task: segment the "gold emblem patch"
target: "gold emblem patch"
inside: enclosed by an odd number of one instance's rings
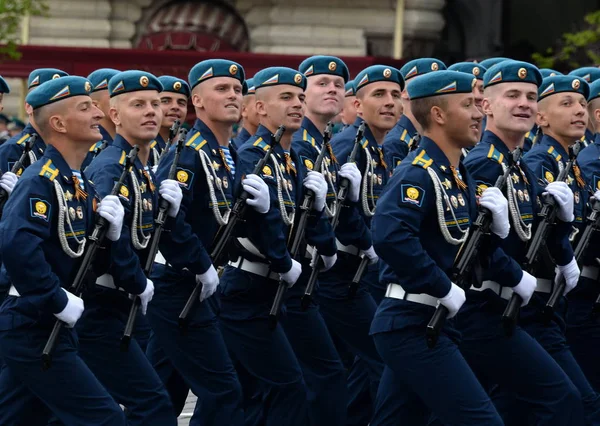
[[[180,90],[182,86],[181,82],[177,81],[173,84],[174,91],[175,90],[177,91]]]
[[[524,68],[520,68],[518,71],[518,77],[521,79],[525,79],[527,76],[527,70]]]
[[[86,81],[84,85],[84,88],[86,92],[90,92],[91,90],[91,86],[90,82]]]
[[[578,79],[574,79],[572,82],[572,88],[576,90],[578,90],[579,89],[581,84],[579,80]]]
[[[268,166],[264,166],[262,170],[263,174],[269,176],[273,175],[272,174],[272,171],[270,167]]]
[[[43,215],[45,215],[47,208],[46,204],[43,202],[39,201],[35,203],[35,208],[37,213]]]
[[[129,192],[128,188],[124,185],[122,185],[120,189],[120,194],[125,197],[129,197]]]
[[[480,73],[480,69],[478,67],[474,67],[472,71],[473,75],[478,76]]]
[[[301,84],[302,80],[302,75],[298,73],[299,74],[296,74],[294,78],[294,82],[299,85]]]
[[[308,159],[305,159],[304,162],[305,165],[308,170],[313,170],[314,166],[312,161]]]
[[[331,61],[328,66],[328,69],[331,71],[335,71],[337,67],[337,64],[333,61]]]
[[[235,75],[237,73],[238,69],[237,65],[233,64],[229,67],[229,72],[231,75]]]
[[[383,70],[383,76],[386,78],[390,78],[392,74],[392,73],[391,69],[387,68]]]
[[[60,78],[60,75],[58,74],[54,74],[52,77],[53,80],[56,79]]]
[[[148,86],[149,82],[149,78],[146,76],[142,76],[139,81],[140,85],[145,88],[146,87]]]
[[[406,190],[406,194],[410,199],[414,200],[418,199],[419,195],[419,190],[413,187],[411,187]]]
[[[185,171],[181,170],[177,172],[176,177],[178,181],[178,182],[185,183],[188,181],[189,177],[188,173]]]
[[[554,181],[554,177],[552,173],[548,171],[546,171],[544,176],[546,181],[549,183],[552,183]]]
[[[431,69],[433,71],[437,71],[439,69],[439,65],[438,64],[434,62],[433,64],[432,62]]]

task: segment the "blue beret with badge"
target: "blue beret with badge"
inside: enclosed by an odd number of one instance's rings
[[[298,70],[307,77],[322,74],[326,74],[339,76],[343,78],[345,83],[349,81],[349,71],[345,63],[339,58],[332,56],[328,56],[316,55],[318,56],[313,56],[306,59],[300,64]]]
[[[184,95],[189,98],[191,93],[188,83],[184,80],[173,76],[164,75],[157,78],[163,86],[163,92],[169,92],[176,93]]]
[[[497,64],[507,60],[511,60],[509,58],[501,57],[491,57],[493,58],[488,58],[484,60],[482,60],[479,64],[485,68],[488,69]]]
[[[191,89],[202,82],[215,77],[229,77],[237,79],[243,85],[245,78],[244,68],[239,64],[232,61],[221,59],[211,59],[200,62],[193,67],[188,74],[188,80]]]
[[[92,85],[92,92],[103,90],[108,90],[108,83],[110,79],[121,71],[115,69],[109,68],[103,68],[96,70],[87,76]]]
[[[279,85],[290,85],[300,87],[305,91],[307,82],[305,76],[297,70],[285,67],[269,67],[256,73],[253,78],[256,91],[260,88]]]
[[[0,93],[10,93],[10,89],[7,83],[1,75],[0,77]]]
[[[408,95],[411,100],[436,96],[449,94],[472,93],[474,87],[477,79],[471,74],[455,71],[443,70],[438,72],[425,74],[411,80],[407,85],[407,89]]]
[[[91,93],[92,87],[90,81],[84,77],[76,76],[67,76],[45,82],[27,95],[26,101],[34,110],[61,100],[67,99],[76,96],[87,96]]]
[[[588,102],[590,102],[595,99],[600,97],[600,80],[597,80],[590,84],[589,85],[589,91]]]
[[[570,75],[577,76],[582,78],[588,83],[592,83],[600,78],[600,68],[592,67],[584,67],[573,70],[568,74]]]
[[[244,80],[247,87],[245,95],[255,95],[255,89],[256,91],[254,80],[253,78],[252,78]]]
[[[539,87],[541,84],[543,79],[538,68],[530,63],[511,60],[505,60],[487,69],[484,75],[484,88],[501,83],[512,83],[516,82],[527,83],[532,83]]]
[[[405,85],[405,81],[400,71],[394,67],[382,65],[373,65],[361,71],[354,80],[355,84],[355,93],[356,93],[367,85],[372,83],[384,81],[390,81],[396,83],[400,86],[400,90],[403,90]]]
[[[115,96],[131,92],[150,90],[155,90],[159,92],[162,92],[164,88],[158,78],[148,72],[136,70],[128,70],[114,75],[109,81],[108,89],[110,98]]]
[[[22,130],[26,127],[25,123],[17,118],[13,117],[10,121],[7,126],[8,130]]]
[[[587,82],[581,77],[570,75],[562,75],[558,76],[548,77],[544,79],[538,90],[538,102],[551,95],[561,93],[569,92],[582,94],[586,100],[588,99],[590,92],[590,88]]]
[[[551,77],[554,76],[559,75],[563,75],[563,74],[555,70],[547,68],[543,68],[539,70],[543,78]]]
[[[400,72],[405,81],[407,81],[412,78],[421,75],[434,71],[445,70],[447,69],[446,65],[441,61],[435,58],[420,58],[407,62],[400,70]]]
[[[457,71],[466,73],[474,75],[478,80],[483,80],[483,76],[487,70],[487,69],[480,64],[475,63],[471,62],[461,62],[451,65],[447,70]]]
[[[62,77],[68,76],[69,74],[61,70],[53,68],[42,68],[33,70],[29,75],[28,80],[28,89],[30,89],[38,86],[45,82]]]
[[[357,96],[356,95],[355,84],[354,80],[349,80],[345,85],[345,97]]]

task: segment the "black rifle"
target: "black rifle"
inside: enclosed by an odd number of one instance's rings
[[[170,205],[169,202],[162,198],[159,199],[159,208],[155,223],[154,232],[152,238],[148,255],[144,269],[145,276],[150,277],[154,264],[154,260],[159,249],[159,243],[166,219],[168,209]],[[123,352],[127,351],[132,337],[138,312],[141,302],[139,295],[136,295],[131,306],[128,318],[126,324],[120,347]],[[177,143],[175,155],[173,161],[169,170],[168,179],[175,180],[180,154],[183,148],[187,132],[185,130],[180,133]]]
[[[159,165],[161,161],[166,154],[169,150],[172,144],[173,139],[176,137],[180,129],[180,120],[176,119],[175,121],[170,128],[168,138],[166,142],[165,148],[164,148],[159,156],[158,160],[157,165]],[[186,132],[187,134],[187,129]]]
[[[320,258],[316,255],[315,267],[312,270],[307,283],[306,289],[301,301],[301,308],[306,311],[312,299],[312,294],[317,281],[320,268]],[[331,221],[332,229],[335,230],[339,222],[339,217],[347,196],[350,181],[346,178],[342,178],[340,181],[338,191],[336,198],[338,203],[336,211]],[[360,147],[360,144],[363,138],[366,123],[362,122],[357,131],[354,141],[352,150],[347,160],[348,163],[353,163]],[[325,149],[325,143],[329,144],[329,139],[324,138],[324,144],[323,149]]]
[[[456,284],[465,290],[469,289],[471,284],[470,280],[472,269],[485,235],[489,234],[489,229],[492,223],[492,213],[486,208],[480,207],[478,215],[472,226],[473,231],[470,236],[467,242],[462,245],[455,259],[450,278],[452,282]],[[429,348],[435,347],[449,311],[445,306],[439,304],[434,313],[426,328],[426,341]],[[512,169],[512,164],[518,164],[522,155],[522,148],[516,148],[511,154],[508,166],[504,172],[503,175],[499,176],[494,186],[503,191]]]
[[[23,152],[20,157],[18,161],[14,163],[14,164],[10,171],[15,174],[18,174],[20,170],[25,168],[24,164],[35,142],[39,135],[33,133],[24,144]],[[0,217],[1,217],[4,207],[9,197],[8,192],[2,188],[0,188]]]
[[[219,232],[215,240],[210,256],[214,266],[218,267],[225,263],[226,259],[226,249],[229,244],[232,233],[238,221],[242,220],[247,209],[246,201],[250,195],[243,188],[232,208],[228,222]],[[179,316],[179,326],[181,330],[185,331],[188,324],[188,317],[195,304],[199,301],[199,297],[202,287],[202,283],[197,283]],[[252,174],[258,174],[265,166],[275,146],[279,144],[282,137],[285,131],[285,126],[281,125],[278,129],[275,134],[271,136],[271,143],[267,152],[257,163]]]
[[[70,288],[69,292],[79,296],[83,293],[84,285],[88,274],[92,272],[92,263],[95,257],[97,251],[101,246],[108,230],[109,225],[108,221],[101,216],[97,215],[94,229],[89,239],[91,243],[88,247]],[[60,331],[65,323],[57,319],[42,354],[42,369],[46,370],[51,367],[52,355],[56,345]],[[132,169],[139,150],[137,145],[132,148],[126,159],[125,164],[121,175],[118,181],[114,185],[110,195],[117,195],[123,185],[128,174]]]
[[[308,221],[309,216],[314,204],[316,195],[312,190],[307,189],[301,206],[299,207],[300,213],[293,239],[289,248],[289,250],[292,260],[297,257],[303,242]],[[270,326],[273,330],[277,325],[278,317],[288,285],[283,279],[280,279],[278,287],[269,315]],[[313,170],[320,172],[326,151],[324,144],[314,164]],[[329,123],[326,132],[328,138],[331,134],[331,123]]]
[[[545,245],[548,235],[555,223],[558,210],[556,200],[548,193],[545,198],[541,213],[539,215],[542,219],[529,245],[528,249],[522,269],[535,276],[535,271],[537,264],[537,260],[543,246]],[[513,293],[502,316],[502,322],[506,336],[511,336],[514,332],[523,300],[517,293]],[[567,178],[574,164],[576,157],[580,151],[582,142],[578,141],[573,146],[569,148],[569,160],[566,165],[557,177],[556,181],[565,181]]]

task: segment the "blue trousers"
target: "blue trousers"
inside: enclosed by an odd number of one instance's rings
[[[76,327],[80,342],[80,355],[117,402],[126,407],[129,425],[161,425],[176,425],[177,421],[167,391],[135,339],[133,339],[127,352],[120,351],[120,340],[122,336],[131,302],[125,293],[117,290],[101,288],[92,288],[84,297],[86,308]]]
[[[126,426],[125,414],[77,353],[77,333],[72,329],[63,329],[53,355],[51,368],[46,371],[41,371],[41,354],[51,330],[45,327],[31,326],[31,327],[0,331],[0,356],[6,361],[0,373],[0,424],[8,426],[45,426],[53,414],[65,425],[83,425]]]
[[[218,325],[218,293],[197,305],[190,315],[186,333],[182,334],[178,325],[178,317],[195,285],[195,277],[191,275],[184,276],[176,273],[162,265],[156,265],[152,278],[155,285],[155,294],[148,310],[148,318],[154,333],[152,339],[157,342],[151,346],[162,350],[149,352],[149,358],[167,385],[171,380],[170,395],[179,407],[184,402],[189,388],[198,398],[190,425],[211,426],[215,425],[242,426],[244,421],[241,387],[234,367]],[[184,382],[172,374],[170,367],[174,368]],[[168,365],[161,353],[168,357]]]
[[[280,322],[273,331],[269,326],[268,315],[279,282],[227,266],[221,278],[220,285],[222,292],[220,326],[231,355],[259,384],[264,393],[264,426],[305,426],[309,424],[308,415],[307,390],[299,363]]]
[[[386,365],[381,381],[375,404],[375,411],[371,426],[394,425],[427,425],[433,413],[445,426],[459,426],[471,425],[492,426],[504,424],[493,404],[453,341],[443,333],[435,348],[430,350],[426,345],[422,329],[413,327],[407,327],[402,329],[379,333],[373,335],[378,350]],[[393,410],[385,406],[391,403],[395,404]],[[393,402],[388,397],[389,393],[394,396]]]

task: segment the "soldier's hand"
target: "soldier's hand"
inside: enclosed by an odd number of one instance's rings
[[[379,260],[379,258],[375,251],[373,245],[366,250],[361,250],[360,254],[363,256],[367,257],[369,260],[369,265],[373,265],[377,263]]]
[[[147,308],[149,303],[152,299],[154,294],[154,287],[153,282],[149,279],[147,279],[147,284],[143,292],[139,295],[141,303],[142,314],[146,316]]]
[[[208,270],[205,273],[196,275],[196,282],[202,284],[201,293],[199,297],[200,302],[201,302],[213,295],[216,290],[219,283],[219,278],[218,274],[213,265],[212,264]]]
[[[64,322],[68,328],[73,328],[78,320],[81,316],[84,310],[84,303],[82,299],[64,289],[60,289],[66,293],[68,299],[67,304],[64,309],[60,312],[53,315],[58,319]]]
[[[292,265],[290,269],[286,272],[280,274],[280,278],[288,284],[289,288],[293,287],[300,275],[302,271],[302,267],[300,263],[293,259],[292,260]]]
[[[341,168],[337,175],[343,178],[347,178],[350,184],[349,187],[348,197],[350,201],[355,202],[359,201],[360,187],[362,177],[360,172],[357,167],[356,163],[345,163]]]
[[[568,264],[563,266],[557,265],[556,269],[555,284],[557,284],[564,276],[566,287],[563,295],[565,295],[573,289],[575,288],[578,282],[580,274],[580,270],[576,261],[574,257]]]
[[[307,176],[304,180],[304,187],[313,191],[315,195],[315,198],[313,206],[313,210],[321,212],[325,206],[325,201],[327,190],[327,184],[322,174],[314,171],[310,171]]]
[[[572,191],[565,182],[560,181],[558,182],[552,182],[547,185],[543,194],[550,194],[556,201],[558,209],[557,216],[561,221],[571,223],[574,219],[574,197]]]
[[[441,304],[447,308],[449,312],[447,318],[452,318],[457,314],[459,310],[466,300],[466,298],[464,290],[452,282],[451,288],[447,295],[439,300],[440,304]]]
[[[269,189],[266,183],[256,174],[249,174],[242,182],[243,189],[248,192],[251,197],[246,200],[246,204],[254,208],[259,213],[264,214],[268,212],[270,207],[270,198]]]
[[[492,223],[489,230],[503,239],[508,236],[510,229],[510,225],[508,215],[508,205],[507,200],[502,193],[499,188],[491,187],[485,190],[481,196],[479,202],[481,207],[487,208],[492,214]]]
[[[117,196],[111,195],[107,195],[100,203],[97,210],[98,214],[109,222],[109,228],[106,235],[107,238],[112,241],[117,241],[120,237],[123,223],[124,209]]]
[[[18,176],[15,174],[11,172],[5,172],[0,179],[0,187],[4,189],[9,195],[13,192],[12,191],[18,180]]]
[[[178,183],[175,180],[167,179],[162,181],[160,185],[159,192],[162,198],[169,202],[169,207],[167,213],[168,216],[172,217],[176,217],[179,211],[182,199],[182,191]]]
[[[526,306],[529,302],[537,286],[537,281],[535,277],[523,270],[523,276],[521,280],[517,285],[518,286],[513,287],[513,291],[517,294],[522,298],[523,302],[521,306]]]

